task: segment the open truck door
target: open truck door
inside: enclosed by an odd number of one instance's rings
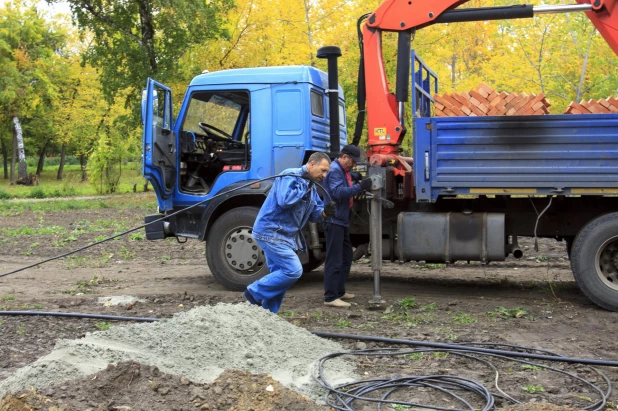
[[[172,197],[177,182],[177,159],[176,136],[173,130],[172,95],[169,88],[149,78],[142,97],[143,147],[143,168],[142,172],[145,178],[151,182],[157,194],[160,211],[171,210],[173,206]]]

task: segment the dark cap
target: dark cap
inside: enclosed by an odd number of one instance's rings
[[[362,150],[358,147],[350,144],[343,147],[341,151],[341,154],[345,154],[352,159],[355,163],[360,163],[362,160],[361,156],[364,154]]]

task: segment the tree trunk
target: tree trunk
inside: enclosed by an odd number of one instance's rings
[[[80,163],[82,174],[81,182],[86,182],[87,180],[86,166],[87,162],[85,156],[86,155],[80,154]]]
[[[23,179],[24,181],[28,179],[27,167],[24,148],[23,138],[21,126],[19,119],[16,115],[13,119],[14,128],[15,136],[17,144],[17,150],[19,162],[18,167],[18,179]]]
[[[8,169],[8,150],[4,140],[1,140],[1,146],[2,150],[3,160],[4,178],[5,180],[9,178]]]
[[[47,140],[44,145],[41,149],[39,153],[39,158],[37,166],[36,174],[40,176],[43,170],[44,166],[44,162],[47,148],[50,140]]]
[[[61,153],[61,157],[59,167],[58,169],[57,180],[62,180],[63,178],[63,171],[65,160],[66,147],[66,143],[62,143]]]
[[[10,183],[11,185],[15,184],[15,165],[16,161],[17,145],[15,135],[13,135],[12,144],[12,155],[10,173]]]
[[[141,38],[143,47],[146,49],[148,56],[148,61],[152,74],[157,73],[157,63],[154,43],[155,31],[153,20],[153,13],[151,1],[142,0],[138,2],[141,27]]]

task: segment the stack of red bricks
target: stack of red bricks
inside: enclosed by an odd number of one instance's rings
[[[504,91],[500,93],[497,92],[487,85],[481,83],[477,88],[468,92],[434,95],[435,116],[440,117],[471,116],[502,116],[525,115],[540,115],[549,114],[550,103],[543,94],[509,93]]]
[[[614,113],[618,113],[618,100],[614,98],[610,97],[606,99],[596,100],[598,101],[593,100],[585,101],[583,99],[580,103],[572,102],[566,110],[564,114],[597,114]]]

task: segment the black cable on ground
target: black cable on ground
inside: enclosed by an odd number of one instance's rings
[[[478,356],[488,356],[507,361],[511,361],[565,375],[577,381],[578,385],[584,385],[601,397],[590,405],[581,409],[596,411],[603,410],[612,391],[611,383],[608,377],[595,368],[589,368],[601,377],[607,388],[604,390],[591,382],[575,374],[541,363],[535,363],[520,359],[526,358],[574,364],[592,364],[602,366],[618,367],[618,361],[600,360],[567,357],[545,350],[510,344],[475,342],[456,344],[433,343],[425,341],[407,340],[370,336],[311,331],[314,335],[327,338],[338,338],[371,341],[391,344],[408,345],[426,347],[418,349],[379,348],[329,354],[317,361],[313,376],[317,383],[328,391],[325,398],[327,404],[336,410],[355,411],[354,403],[363,401],[377,404],[378,411],[382,410],[382,404],[397,404],[403,406],[440,410],[473,411],[477,410],[488,411],[497,409],[496,398],[513,405],[522,403],[505,392],[498,385],[500,374],[498,368],[489,361]],[[491,369],[494,375],[493,384],[496,392],[492,392],[481,383],[467,378],[451,375],[400,376],[393,378],[376,378],[346,383],[334,387],[329,384],[324,375],[324,364],[331,359],[344,356],[395,356],[428,353],[445,353],[475,361]],[[0,311],[0,316],[49,316],[151,322],[158,322],[160,318],[133,317],[64,312],[18,311]],[[459,404],[460,408],[453,408],[452,403],[447,407],[410,402],[402,399],[393,399],[394,395],[402,391],[419,388],[436,391]],[[490,348],[480,348],[477,346],[505,347],[512,350]]]
[[[95,246],[130,233],[143,228],[149,225],[160,222],[168,218],[186,211],[219,197],[241,189],[257,183],[283,177],[289,177],[289,176],[302,178],[301,176],[293,174],[281,174],[279,175],[271,176],[257,180],[253,180],[247,183],[229,190],[220,193],[212,197],[172,213],[150,222],[125,231],[115,235],[74,250],[57,256],[46,259],[41,261],[6,273],[0,274],[0,278],[6,276],[20,272],[33,267],[71,255]],[[317,185],[328,197],[330,202],[332,200],[322,185],[314,181],[310,181]]]

